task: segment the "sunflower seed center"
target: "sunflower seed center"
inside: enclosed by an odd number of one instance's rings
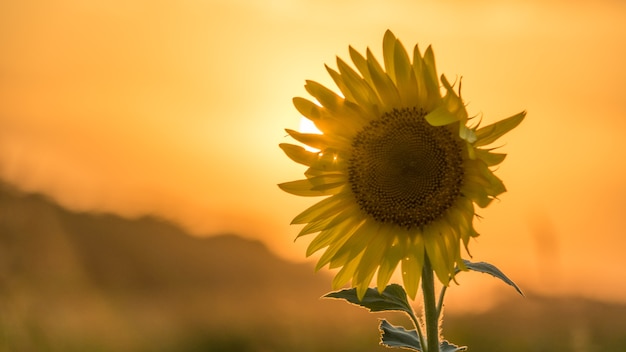
[[[419,228],[441,218],[460,195],[463,182],[463,151],[461,139],[456,137],[448,126],[432,126],[424,118],[427,113],[420,109],[413,108],[392,111],[373,121],[357,134],[352,143],[351,156],[349,160],[349,182],[353,193],[361,209],[379,222],[395,224],[407,228]]]

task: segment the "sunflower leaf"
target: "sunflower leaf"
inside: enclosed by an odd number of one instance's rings
[[[393,326],[384,319],[381,319],[379,328],[381,332],[381,344],[386,347],[390,347],[405,348],[417,351],[423,351],[421,347],[420,341],[416,330],[407,330],[402,327]]]
[[[445,340],[440,343],[440,352],[449,352],[464,351],[468,350],[466,346],[457,346]]]
[[[485,262],[478,262],[474,263],[467,260],[463,260],[465,265],[469,270],[488,274],[500,279],[507,284],[513,287],[520,295],[524,296],[524,295],[520,288],[510,279],[501,271],[493,265]],[[457,269],[457,273],[460,272],[460,269]]]
[[[410,315],[414,314],[412,309],[407,299],[407,295],[402,286],[395,284],[390,284],[384,289],[382,293],[379,293],[377,289],[372,288],[368,288],[363,298],[359,300],[355,288],[347,289],[326,294],[324,297],[329,298],[343,299],[353,304],[366,308],[371,312],[390,311],[398,311],[405,312]]]

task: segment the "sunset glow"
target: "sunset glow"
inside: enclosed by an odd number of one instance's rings
[[[27,0],[2,2],[0,12],[0,179],[25,191],[43,193],[69,209],[90,212],[108,212],[131,217],[152,214],[177,222],[198,236],[232,233],[262,241],[274,252],[289,260],[302,261],[308,241],[293,241],[299,229],[289,225],[292,218],[315,201],[288,196],[275,185],[302,177],[303,169],[285,159],[277,144],[291,141],[283,129],[313,131],[292,105],[292,97],[306,95],[303,85],[308,78],[334,88],[323,64],[336,68],[335,56],[348,57],[347,45],[381,54],[381,38],[388,27],[406,44],[432,45],[437,56],[437,70],[452,80],[463,77],[462,93],[470,115],[482,117],[484,125],[526,109],[526,121],[507,136],[500,150],[510,155],[498,171],[508,190],[498,201],[478,213],[485,218],[475,224],[480,235],[470,247],[473,260],[494,262],[528,291],[557,295],[568,294],[626,302],[624,217],[626,213],[626,138],[626,107],[623,84],[626,76],[626,5],[620,1],[547,2],[537,1],[345,1],[338,4],[332,1],[234,1],[182,2],[120,1],[96,2]],[[502,295],[499,287],[480,277],[460,278],[461,290],[468,295],[487,293]],[[449,303],[457,305],[453,288]]]

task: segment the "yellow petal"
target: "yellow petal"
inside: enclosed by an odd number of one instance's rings
[[[336,238],[328,247],[318,261],[315,270],[317,270],[327,264],[331,262],[331,260],[337,260],[336,255],[337,252],[343,245],[362,224],[362,220],[358,219],[349,219],[328,230],[330,231],[334,231],[337,233]]]
[[[396,38],[390,30],[387,30],[384,35],[383,40],[383,55],[385,70],[395,83],[394,57]]]
[[[426,82],[429,89],[439,91],[438,77],[436,67],[433,49],[432,50],[432,46],[429,45],[426,50],[423,57],[424,65],[424,73],[426,76]]]
[[[443,85],[446,90],[446,94],[443,99],[444,104],[449,112],[457,116],[457,118],[462,124],[466,123],[468,119],[468,115],[463,102],[460,96],[455,93],[452,86],[448,81],[444,74],[443,76],[442,74],[441,79]]]
[[[415,299],[415,298],[421,277],[424,260],[424,239],[420,236],[416,236],[412,241],[406,252],[401,264],[403,281],[407,293],[411,299]]]
[[[350,46],[349,49],[350,56],[353,62],[357,69],[361,74],[364,80],[373,87],[373,81],[372,81],[368,66],[368,61],[358,52]]]
[[[304,148],[300,146],[286,143],[282,143],[278,145],[285,153],[289,158],[298,163],[308,166],[312,165],[318,158],[318,153],[308,151]]]
[[[314,81],[307,80],[305,85],[305,89],[323,106],[331,110],[336,110],[342,103],[344,99],[335,93],[331,90],[320,84]]]
[[[284,130],[293,138],[300,142],[320,150],[325,149],[329,144],[329,140],[326,136],[322,134],[312,133],[301,133],[297,131],[289,129]]]
[[[405,244],[400,242],[401,241],[397,238],[392,241],[389,239],[390,243],[380,262],[380,266],[378,271],[377,284],[378,291],[382,292],[390,280],[398,264],[403,259],[403,249],[405,248]],[[387,232],[389,233],[382,232],[380,236],[394,236],[393,233]]]
[[[439,107],[427,114],[424,118],[428,121],[430,125],[435,126],[443,126],[458,121],[458,116],[452,113],[444,106],[439,106]]]
[[[327,71],[337,86],[343,94],[346,99],[351,101],[356,102],[356,100],[354,96],[344,81],[340,73],[325,65],[325,67]]]
[[[394,61],[394,67],[396,78],[396,84],[402,101],[402,105],[406,107],[418,106],[418,101],[416,98],[418,94],[418,90],[414,71],[407,53],[400,41],[397,41],[395,46]]]
[[[361,255],[358,255],[352,260],[341,268],[334,278],[332,282],[332,288],[335,290],[340,288],[349,282],[354,275],[354,273],[357,267],[361,257]]]
[[[309,179],[300,180],[294,181],[278,184],[279,188],[288,193],[300,196],[321,196],[328,195],[324,191],[318,190],[312,190],[313,186],[309,180]]]
[[[329,246],[333,242],[341,240],[342,237],[347,236],[345,231],[348,224],[341,224],[336,227],[326,226],[311,242],[307,248],[306,255],[308,257],[321,249]]]
[[[474,143],[477,139],[475,132],[473,129],[469,128],[464,124],[460,124],[459,133],[460,138],[470,143]]]
[[[363,256],[355,274],[354,280],[358,282],[365,281],[369,276],[368,284],[377,268],[378,268],[383,257],[386,253],[389,245],[389,239],[385,236],[386,234],[380,232],[382,224],[378,223],[375,230],[372,230],[374,236],[365,248]]]
[[[362,77],[361,77],[341,59],[337,57],[337,63],[339,71],[341,74],[343,79],[351,93],[354,98],[354,102],[365,108],[370,108],[376,106],[380,106],[380,102],[374,91],[372,89],[365,81]]]
[[[449,253],[446,252],[445,248],[445,244],[443,240],[442,235],[438,228],[434,228],[430,225],[424,232],[424,238],[425,248],[433,270],[438,278],[444,285],[448,284],[450,279],[448,267],[449,265]]]
[[[292,220],[291,224],[302,224],[318,220],[320,218],[326,216],[349,206],[351,202],[351,199],[341,194],[334,195],[324,199],[310,207],[298,215]]]
[[[321,175],[313,177],[309,179],[310,182],[313,186],[312,190],[321,190],[328,189],[330,185],[333,189],[338,184],[343,184],[347,182],[347,175],[343,173],[326,173]]]
[[[353,276],[353,283],[352,281],[353,286],[356,286],[357,298],[360,300],[362,300],[364,296],[375,273],[375,270],[371,270],[373,271],[368,272],[367,276],[364,277],[355,281],[354,277],[358,275],[358,270]]]
[[[524,111],[505,119],[481,128],[476,131],[477,139],[475,146],[487,145],[493,142],[520,124],[526,115],[526,111]]]
[[[330,173],[345,173],[347,166],[347,159],[339,154],[334,148],[326,148],[325,150],[316,153],[317,157],[314,161],[311,162],[310,167],[305,173],[306,176],[310,178],[321,175],[326,175]]]
[[[428,102],[428,98],[429,94],[425,76],[423,73],[425,71],[423,59],[419,50],[419,47],[416,45],[413,52],[413,70],[416,82],[417,90],[417,100],[423,104],[423,108],[429,111],[431,110],[431,106],[427,106],[424,102]]]
[[[308,118],[313,122],[318,121],[322,118],[323,114],[322,110],[323,108],[306,99],[299,97],[293,97],[292,101],[296,109],[304,116]]]
[[[374,86],[378,95],[386,108],[382,110],[387,110],[391,107],[400,107],[400,98],[396,86],[389,76],[389,75],[384,72],[369,50],[367,51],[368,60],[368,68],[370,72]]]
[[[331,215],[330,217],[306,224],[301,230],[296,237],[296,239],[302,236],[318,232],[320,232],[329,228],[328,224],[335,218]],[[308,254],[307,257],[309,256]]]
[[[330,268],[338,267],[344,264],[348,260],[354,257],[357,253],[361,253],[372,241],[376,237],[378,228],[379,226],[377,222],[368,219],[350,237],[335,254],[333,259],[330,264]]]
[[[489,166],[494,166],[499,164],[506,158],[506,154],[502,153],[493,153],[488,150],[478,149],[475,150],[475,151],[478,158],[482,160]]]

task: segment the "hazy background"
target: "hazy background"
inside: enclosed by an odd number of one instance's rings
[[[299,128],[300,116],[290,103],[293,96],[305,96],[304,79],[312,79],[334,87],[322,64],[334,66],[335,54],[348,59],[348,44],[363,52],[368,46],[379,56],[384,30],[391,29],[407,47],[433,45],[439,71],[452,79],[463,76],[463,93],[470,115],[481,114],[488,123],[527,109],[529,115],[522,125],[504,138],[503,151],[511,154],[497,172],[510,190],[481,214],[485,218],[476,224],[482,236],[469,245],[474,259],[497,264],[526,290],[549,295],[565,294],[622,303],[626,301],[623,218],[626,214],[625,118],[626,112],[626,4],[618,0],[586,1],[280,1],[22,1],[0,2],[0,178],[24,192],[41,192],[71,211],[120,214],[131,218],[150,213],[178,223],[195,235],[230,233],[261,241],[275,253],[288,260],[303,261],[308,238],[292,243],[298,228],[289,226],[290,219],[314,201],[281,193],[275,184],[300,178],[304,169],[285,158],[276,144],[290,141],[282,128]],[[499,295],[507,289],[484,277],[461,280],[461,287],[451,290],[450,305],[455,309],[484,307],[487,293]],[[462,299],[478,297],[481,301],[468,307]]]

